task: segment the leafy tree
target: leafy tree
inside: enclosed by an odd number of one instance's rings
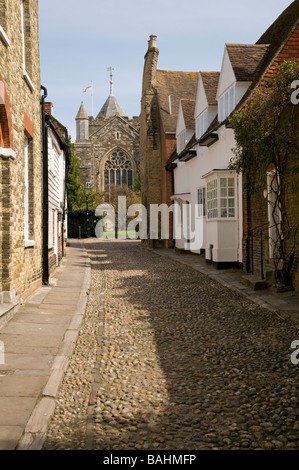
[[[292,84],[299,76],[299,60],[289,60],[278,66],[273,79],[257,89],[252,98],[243,109],[234,113],[231,119],[235,134],[236,146],[233,150],[235,156],[232,160],[230,166],[245,175],[245,186],[250,196],[264,183],[267,172],[272,174],[270,190],[272,197],[271,206],[272,218],[275,229],[275,233],[273,237],[274,250],[273,257],[277,284],[289,285],[291,281],[290,273],[293,265],[296,243],[296,236],[299,225],[299,219],[291,220],[288,204],[288,196],[290,192],[298,190],[293,182],[299,171],[299,156],[298,107],[291,104]]]
[[[69,140],[70,152],[71,150],[70,168],[68,173],[67,192],[68,210],[69,212],[82,211],[86,209],[86,197],[84,187],[84,185],[81,180],[80,173],[81,175],[80,166],[80,159],[75,155],[74,150],[73,144]],[[100,204],[103,202],[105,192],[95,191],[91,188],[91,190],[88,196],[88,205],[91,210],[96,208]]]
[[[75,154],[73,145],[69,137],[70,156],[71,154],[70,162],[70,166],[68,174],[67,189],[67,195],[68,211],[71,212],[82,209],[85,205],[85,197],[84,186],[80,178],[80,162],[79,158]]]

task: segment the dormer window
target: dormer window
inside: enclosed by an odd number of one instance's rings
[[[185,147],[187,142],[186,137],[186,131],[183,131],[178,135],[177,140],[177,152],[180,153],[183,151]]]
[[[229,116],[234,109],[235,107],[235,85],[231,87],[224,93],[222,95],[219,99],[218,104],[218,109],[219,121],[221,122]]]
[[[206,110],[203,112],[197,117],[196,122],[196,136],[198,140],[206,131],[208,127],[208,111]]]

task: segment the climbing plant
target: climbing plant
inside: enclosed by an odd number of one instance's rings
[[[278,66],[271,80],[266,81],[259,87],[251,98],[242,109],[233,113],[231,121],[235,134],[236,145],[233,151],[234,155],[229,166],[244,174],[245,187],[249,195],[254,194],[261,186],[261,180],[264,184],[267,174],[269,183],[268,201],[271,211],[271,222],[274,226],[272,239],[273,247],[273,259],[277,284],[289,285],[291,281],[290,273],[293,265],[296,245],[296,236],[299,225],[299,219],[289,215],[288,198],[290,192],[298,190],[299,161],[299,131],[298,127],[299,105],[292,104],[291,96],[294,91],[292,85],[299,77],[299,60],[289,60]]]

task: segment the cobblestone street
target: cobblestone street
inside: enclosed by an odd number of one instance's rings
[[[298,329],[291,319],[283,319],[195,270],[141,248],[139,241],[102,241],[91,239],[84,243],[91,261],[91,284],[86,311],[75,348],[57,398],[56,407],[43,449],[144,450],[273,449],[299,449],[298,367],[291,362],[291,342],[298,339]]]

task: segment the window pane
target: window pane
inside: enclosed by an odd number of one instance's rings
[[[128,170],[128,186],[131,187],[132,187],[132,170]]]
[[[227,117],[229,113],[229,107],[228,109],[229,101],[229,94],[230,93],[226,92],[225,97],[225,113],[224,117]]]
[[[107,168],[104,173],[105,188],[106,190],[109,186],[109,174]]]
[[[201,188],[199,189],[198,190],[198,216],[201,217],[206,215],[205,204],[205,188]]]
[[[227,199],[221,199],[221,208],[226,208],[227,206]]]
[[[227,197],[227,188],[221,188],[221,197]]]
[[[230,208],[234,208],[235,207],[235,203],[234,199],[228,199],[228,205]]]
[[[116,184],[119,185],[120,185],[120,171],[118,168],[116,171]]]
[[[223,95],[220,99],[220,103],[219,108],[220,108],[219,110],[220,120],[221,122],[224,118],[224,99]]]
[[[229,209],[229,217],[235,217],[235,209]]]
[[[110,169],[110,184],[114,184],[115,182],[115,176],[113,168],[111,171]]]
[[[233,188],[228,188],[228,196],[230,197],[234,197],[235,195],[235,189]]]
[[[127,177],[126,170],[123,170],[122,173],[122,184],[126,184],[127,182]]]
[[[221,218],[226,218],[227,216],[227,209],[221,209]]]
[[[227,187],[227,178],[220,178],[220,186],[221,188],[226,187]]]
[[[234,178],[228,178],[228,186],[230,187],[234,187]]]
[[[230,112],[232,112],[234,108],[234,88],[233,86],[230,90]]]

